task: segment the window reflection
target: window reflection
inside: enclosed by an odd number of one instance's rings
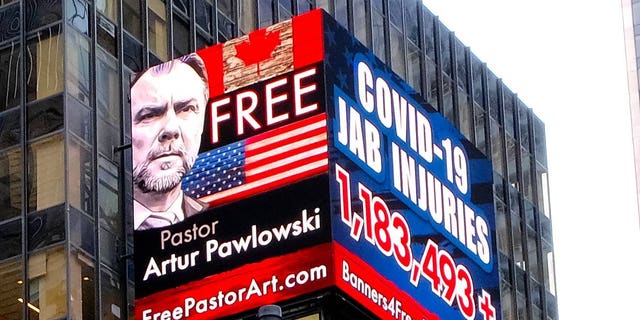
[[[90,12],[88,4],[83,0],[68,0],[65,7],[66,13],[66,20],[70,25],[74,26],[77,30],[86,35],[90,35],[89,22],[89,18]]]
[[[48,133],[50,133],[63,128],[64,122],[63,104],[62,95],[57,95],[57,96],[34,102],[27,106],[27,118],[28,138],[32,139]]]
[[[67,71],[66,75],[67,85],[67,92],[71,95],[75,97],[80,101],[86,104],[90,104],[90,81],[91,77],[90,68],[90,48],[88,39],[70,28],[67,32],[67,40],[66,44],[67,50],[67,62],[66,67]]]
[[[60,24],[38,32],[27,40],[26,74],[25,74],[27,85],[27,101],[38,99],[61,92],[63,88],[63,45],[62,38],[59,33],[61,28]]]
[[[22,304],[24,300],[22,298],[22,289],[24,285],[24,280],[22,277],[23,268],[22,259],[13,259],[13,260],[0,263],[0,288],[2,288],[0,296],[0,319],[22,319]]]
[[[92,212],[92,199],[93,197],[91,185],[93,172],[92,167],[92,160],[91,147],[81,142],[72,134],[69,139],[68,150],[69,163],[73,164],[68,167],[68,198],[69,204],[73,207],[88,213]]]
[[[66,302],[67,298],[66,283],[66,254],[63,246],[58,246],[53,248],[30,255],[28,261],[28,299],[30,319],[56,319],[66,316]]]
[[[47,246],[65,240],[65,221],[64,206],[60,205],[40,211],[28,215],[27,219],[28,227],[27,225],[28,236],[27,241],[29,250],[33,250]]]
[[[14,108],[14,109],[1,113],[0,114],[0,150],[9,147],[16,145],[20,142],[21,130],[21,117],[20,108]]]
[[[119,320],[123,318],[125,310],[123,310],[122,301],[122,291],[120,283],[120,276],[117,274],[103,267],[100,275],[101,285],[101,297],[102,313],[100,319],[111,320]]]
[[[95,319],[95,286],[97,284],[94,267],[95,264],[92,258],[88,256],[80,250],[72,246],[69,262],[69,273],[70,277],[69,281],[70,291],[70,319]]]
[[[168,60],[167,43],[167,20],[165,3],[161,0],[149,0],[148,3],[149,11],[148,9],[149,45],[149,49],[154,53],[162,60]]]
[[[124,29],[128,31],[139,40],[143,39],[142,38],[141,17],[141,7],[140,0],[122,0],[123,14],[123,23]]]
[[[113,22],[118,22],[117,7],[117,5],[118,1],[110,0],[95,0],[95,4],[97,11],[103,14],[107,17]]]
[[[21,196],[22,182],[22,168],[21,164],[22,160],[21,148],[13,148],[0,153],[0,220],[4,220],[20,215],[22,204]]]
[[[15,41],[0,48],[0,112],[10,108],[16,106],[20,103],[20,92],[21,92],[19,83],[20,75],[19,59],[20,55],[20,47],[17,41]],[[4,18],[0,13],[0,19]],[[0,30],[2,27],[0,24]]]
[[[28,149],[28,205],[30,211],[41,210],[63,202],[64,200],[64,174],[65,170],[64,161],[64,153],[63,138],[61,134],[58,134],[30,143]]]
[[[255,0],[240,0],[239,3],[239,12],[238,16],[239,20],[239,26],[240,30],[243,34],[247,34],[251,31],[256,29],[257,23],[257,15],[255,11]]]

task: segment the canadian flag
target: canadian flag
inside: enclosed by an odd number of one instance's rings
[[[315,10],[307,13],[262,29],[252,32],[247,35],[219,44],[199,50],[197,54],[204,60],[209,78],[210,96],[214,97],[219,95],[256,82],[274,77],[322,60],[323,56],[322,10]]]

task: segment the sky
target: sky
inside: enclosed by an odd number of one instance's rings
[[[423,0],[427,7],[502,80],[546,124],[550,193],[555,255],[559,318],[563,320],[584,319],[639,319],[637,306],[640,301],[640,226],[636,199],[621,4],[619,0]]]

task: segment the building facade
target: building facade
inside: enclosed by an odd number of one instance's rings
[[[558,319],[548,187],[544,124],[509,88],[418,0],[307,1],[155,0],[92,1],[76,0],[46,0],[22,1],[0,0],[0,249],[0,319],[120,319],[132,317],[133,286],[131,206],[129,78],[138,71],[207,46],[231,39],[315,8],[323,8],[404,79],[493,161],[494,185],[503,319]],[[339,293],[295,300],[283,306],[286,318],[341,319],[373,317],[355,303]],[[252,318],[250,313],[236,317]]]

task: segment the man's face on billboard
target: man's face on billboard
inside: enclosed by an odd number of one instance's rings
[[[206,103],[204,94],[205,84],[195,71],[188,65],[176,60],[170,68],[168,64],[163,67],[149,70],[139,78],[131,90],[133,172],[134,184],[144,192],[167,192],[179,185],[182,177],[192,166],[198,153],[203,128]]]

